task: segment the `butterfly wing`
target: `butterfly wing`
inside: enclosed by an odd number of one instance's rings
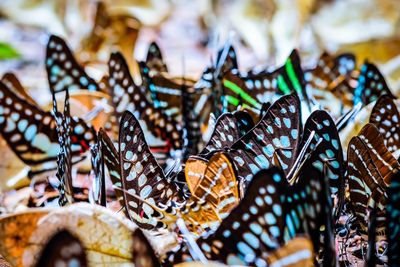
[[[3,137],[17,156],[26,164],[32,167],[32,175],[56,169],[56,161],[59,149],[58,139],[56,129],[56,123],[50,112],[46,112],[34,105],[19,97],[7,88],[4,84],[0,82],[0,131]],[[72,130],[71,133],[71,148],[72,162],[74,163],[83,159],[83,153],[88,150],[95,137],[93,128],[80,119],[72,118],[71,123]]]
[[[207,259],[220,261],[226,264],[243,265],[259,265],[266,264],[266,255],[271,251],[279,247],[279,243],[276,238],[281,235],[280,229],[284,223],[282,219],[283,212],[283,208],[280,195],[285,187],[285,179],[282,173],[276,169],[260,171],[250,183],[243,199],[221,223],[217,230],[197,240],[197,244],[204,254]],[[190,258],[184,247],[175,257],[175,263]]]
[[[109,69],[110,75],[109,79],[110,89],[110,93],[114,105],[117,118],[120,118],[125,110],[133,112],[137,115],[137,118],[143,119],[154,135],[168,141],[170,146],[176,149],[180,149],[182,146],[182,129],[172,119],[168,117],[159,110],[154,108],[144,95],[143,95],[135,84],[129,72],[129,69],[123,57],[120,53],[113,53],[110,58],[109,63]]]
[[[82,89],[86,89],[90,91],[99,91],[99,88],[96,82],[90,77],[86,73],[82,67],[78,64],[71,51],[63,39],[55,35],[51,35],[47,44],[46,57],[46,62],[45,62],[50,88],[56,93],[66,90],[68,88],[70,91]]]
[[[388,150],[393,153],[400,148],[400,139],[399,135],[400,123],[399,121],[400,117],[399,112],[396,105],[391,97],[386,95],[381,95],[378,99],[371,112],[370,118],[369,122],[375,124],[384,138],[384,143]]]
[[[295,161],[295,157],[298,153],[300,140],[299,139],[302,134],[302,127],[300,117],[300,103],[299,98],[294,94],[290,94],[282,97],[271,106],[268,111],[255,127],[231,146],[229,153],[230,158],[234,161],[239,177],[244,181],[250,181],[253,175],[262,169],[268,168],[273,165],[281,165],[284,172],[288,172]]]
[[[239,139],[239,130],[236,121],[236,117],[231,113],[223,113],[217,120],[215,124],[214,129],[211,135],[210,139],[200,153],[200,155],[206,155],[213,151],[231,147],[234,142]]]
[[[134,221],[140,226],[147,229],[156,227],[160,227],[154,218],[159,216],[158,211],[154,210],[148,203],[155,206],[168,205],[171,200],[179,200],[177,188],[167,180],[162,170],[151,153],[145,140],[144,135],[138,121],[132,113],[126,111],[121,118],[119,138],[119,161],[121,165],[121,180],[122,192],[124,200],[124,207],[127,209],[130,219]]]
[[[1,80],[11,91],[22,99],[24,99],[33,105],[38,106],[38,105],[35,100],[31,97],[22,85],[16,76],[12,73],[5,73],[1,79]]]
[[[400,176],[398,172],[393,178],[390,186],[388,189],[388,201],[386,213],[387,215],[386,225],[386,229],[388,244],[388,253],[387,253],[390,266],[400,266],[400,212]]]
[[[370,63],[365,63],[361,68],[361,72],[358,79],[358,84],[354,92],[354,103],[355,105],[361,102],[364,106],[378,99],[382,95],[387,95],[393,97],[393,95],[390,90],[386,83],[385,79],[381,73],[375,65]]]

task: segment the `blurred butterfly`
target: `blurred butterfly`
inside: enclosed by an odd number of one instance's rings
[[[354,105],[355,105],[361,102],[364,106],[372,102],[377,100],[381,95],[387,95],[393,98],[394,97],[389,88],[383,76],[377,67],[373,64],[367,62],[361,67],[361,71],[358,78],[358,84],[354,91]]]
[[[20,82],[16,76],[12,73],[5,73],[1,79],[1,80],[11,91],[22,99],[24,99],[33,105],[39,106],[38,104],[30,95],[25,89]]]
[[[383,138],[384,143],[390,152],[394,152],[400,149],[400,135],[399,137],[400,129],[400,123],[399,121],[400,117],[398,109],[393,100],[389,95],[383,95],[378,98],[371,112],[369,122],[374,124],[379,130]]]
[[[146,57],[146,65],[152,70],[159,72],[168,72],[168,69],[166,64],[163,58],[161,50],[156,42],[153,42],[149,45]]]
[[[356,60],[354,54],[340,54],[336,56],[333,56],[326,52],[323,52],[317,62],[316,66],[313,68],[305,71],[305,78],[309,87],[310,85],[312,89],[318,89],[324,91],[326,90],[331,91],[337,91],[342,93],[350,91],[351,87],[350,82],[352,74],[356,67]]]
[[[45,62],[50,88],[56,93],[66,90],[68,88],[71,92],[75,90],[84,89],[91,91],[99,91],[100,89],[95,80],[88,76],[83,68],[78,64],[71,51],[63,39],[55,35],[51,35],[47,44],[46,57],[46,62]]]
[[[59,146],[56,128],[56,123],[50,112],[46,112],[26,100],[21,98],[17,95],[0,81],[0,131],[3,137],[14,152],[23,162],[31,167],[30,175],[33,176],[48,171],[56,169],[56,161],[59,150]],[[71,149],[72,163],[76,163],[84,158],[84,154],[93,142],[95,137],[93,128],[82,120],[78,118],[72,118],[71,123],[72,130],[71,135]]]
[[[129,69],[123,57],[120,53],[113,53],[110,58],[108,65],[110,74],[109,81],[109,89],[117,119],[120,118],[125,110],[133,112],[137,118],[145,121],[148,129],[156,136],[161,138],[167,141],[167,146],[176,149],[182,149],[182,130],[179,124],[176,124],[171,118],[167,116],[159,109],[154,108],[153,106],[137,87],[132,78],[129,72]]]

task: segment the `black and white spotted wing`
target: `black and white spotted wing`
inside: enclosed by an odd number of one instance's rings
[[[371,112],[370,118],[369,122],[374,124],[378,128],[384,139],[384,142],[389,151],[393,153],[399,149],[400,149],[400,115],[396,105],[391,97],[387,95],[384,95],[379,97]]]
[[[170,146],[176,149],[182,148],[182,130],[180,126],[169,117],[165,115],[162,111],[153,107],[135,84],[130,74],[128,66],[120,53],[113,53],[110,58],[109,63],[109,70],[110,74],[109,81],[110,93],[117,118],[121,117],[123,113],[127,110],[134,113],[137,118],[145,121],[149,129],[155,136],[160,137],[168,142]]]
[[[42,251],[39,259],[35,266],[40,267],[70,266],[81,267],[85,267],[89,265],[87,259],[86,253],[81,241],[66,230],[62,230],[55,234],[47,243]]]
[[[53,100],[53,113],[56,123],[56,128],[60,149],[57,158],[57,171],[56,176],[60,182],[58,188],[60,195],[59,202],[60,206],[64,206],[68,203],[72,203],[73,201],[72,169],[71,150],[71,125],[70,107],[69,100],[69,92],[68,87],[65,92],[64,110],[62,114],[58,111],[57,107],[57,103],[55,93],[52,94]]]
[[[237,169],[239,177],[243,180],[249,182],[254,174],[260,170],[269,168],[274,165],[280,165],[285,173],[288,173],[292,166],[298,153],[300,140],[302,133],[302,126],[300,118],[300,101],[296,94],[290,94],[282,97],[275,102],[261,120],[257,123],[255,127],[232,145],[229,151],[229,155],[233,160]]]
[[[394,97],[389,88],[383,76],[377,67],[373,64],[366,62],[361,68],[361,72],[358,78],[358,84],[354,91],[354,105],[361,103],[365,105],[377,100],[381,95],[388,95]]]
[[[162,170],[151,153],[145,140],[144,135],[138,121],[132,113],[125,111],[120,122],[119,145],[119,156],[121,167],[121,184],[124,201],[124,205],[128,212],[129,218],[145,229],[151,229],[157,227],[162,227],[155,218],[160,216],[159,212],[153,209],[148,203],[155,206],[167,206],[173,200],[179,200],[178,190],[176,186],[167,180]]]
[[[329,179],[330,192],[332,196],[338,200],[338,205],[336,208],[335,213],[337,216],[339,211],[340,211],[344,201],[344,166],[343,153],[337,129],[333,120],[327,112],[322,110],[319,110],[312,113],[305,123],[304,132],[302,140],[302,147],[305,145],[311,134],[314,130],[314,136],[308,148],[305,153],[305,158],[312,156],[311,164],[320,171],[325,173],[325,174]]]
[[[217,120],[215,124],[214,129],[209,140],[203,149],[200,153],[200,155],[204,155],[208,154],[213,151],[231,147],[233,143],[239,139],[240,135],[235,115],[231,113],[223,113]]]
[[[50,112],[46,112],[38,107],[19,97],[10,90],[0,81],[0,131],[3,137],[14,152],[24,163],[30,166],[32,175],[56,169],[56,161],[59,150],[59,146],[56,128],[56,123]],[[77,118],[72,118],[71,123],[72,130],[71,135],[71,141],[72,159],[73,163],[81,160],[95,138],[94,129],[82,120]]]
[[[99,91],[99,87],[94,79],[88,76],[82,67],[78,64],[71,51],[63,39],[55,35],[51,35],[47,44],[46,57],[46,62],[45,62],[50,88],[56,93],[66,90],[68,88],[71,92],[75,90],[84,89],[91,91]]]

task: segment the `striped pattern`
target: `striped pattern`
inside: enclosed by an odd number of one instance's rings
[[[370,118],[369,122],[374,124],[379,130],[384,139],[384,143],[390,152],[394,152],[400,149],[400,115],[396,105],[391,97],[387,95],[382,95],[378,99],[371,112]]]
[[[272,166],[281,166],[284,172],[288,173],[295,160],[295,156],[298,154],[300,139],[302,135],[302,127],[300,117],[300,102],[295,93],[290,95],[283,96],[272,105],[264,116],[253,129],[233,144],[229,150],[229,155],[234,162],[239,178],[247,183],[252,179],[253,175],[262,169],[266,169]]]
[[[361,131],[359,136],[353,137],[349,144],[348,153],[348,173],[350,197],[361,232],[366,234],[368,230],[368,223],[369,219],[367,210],[372,209],[375,205],[377,210],[376,219],[376,227],[378,235],[385,235],[384,225],[385,219],[384,211],[387,199],[386,190],[390,182],[393,175],[399,172],[400,166],[396,159],[392,155],[383,144],[383,140],[377,128],[371,124],[367,124]]]
[[[82,67],[78,64],[71,51],[63,39],[55,35],[51,35],[48,42],[46,52],[46,62],[45,62],[50,88],[56,93],[69,89],[70,92],[81,89],[86,89],[90,91],[100,91],[98,84],[90,77],[86,73]]]

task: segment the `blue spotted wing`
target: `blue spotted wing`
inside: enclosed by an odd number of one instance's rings
[[[80,89],[86,89],[90,91],[99,91],[99,87],[94,79],[88,76],[82,67],[78,64],[71,51],[63,39],[55,35],[51,35],[47,44],[46,57],[46,62],[45,62],[50,88],[56,93],[66,90],[68,88],[71,92]]]
[[[302,126],[300,118],[300,102],[296,94],[290,94],[282,97],[272,105],[262,119],[258,122],[254,128],[233,144],[229,151],[229,155],[233,160],[237,169],[240,179],[249,182],[253,175],[262,169],[268,168],[274,165],[282,166],[284,172],[288,173],[292,166],[295,160],[295,156],[298,155],[300,139],[302,135]]]
[[[354,104],[363,103],[361,104],[366,105],[372,102],[377,100],[381,95],[387,95],[393,98],[393,94],[391,92],[383,76],[377,67],[373,64],[367,62],[361,67],[361,71],[358,78],[358,84],[354,91]]]
[[[400,149],[400,138],[399,134],[400,128],[400,117],[398,109],[393,100],[390,96],[386,95],[381,95],[378,99],[371,112],[370,118],[369,122],[374,124],[379,130],[384,139],[384,143],[390,152],[394,152]]]
[[[56,123],[50,112],[46,112],[17,95],[7,88],[4,84],[0,82],[0,131],[3,137],[17,156],[26,164],[31,167],[31,175],[38,174],[50,170],[56,170],[56,161],[59,150],[58,136],[56,130]],[[95,137],[93,128],[80,119],[72,117],[71,124],[72,129],[71,136],[72,161],[74,163],[82,159]]]
[[[253,119],[249,113],[245,111],[241,110],[237,111],[232,113],[235,116],[238,129],[239,129],[239,134],[241,138],[243,136],[252,129],[255,125]]]
[[[65,230],[61,230],[53,236],[51,238],[47,243],[42,251],[38,261],[34,266],[41,267],[68,266],[77,266],[82,267],[89,266],[86,255],[84,247],[80,240],[67,231]]]
[[[113,53],[110,58],[109,65],[110,78],[109,76],[110,93],[115,109],[116,117],[119,118],[122,116],[123,112],[127,110],[134,113],[138,119],[143,119],[146,123],[148,128],[155,136],[160,137],[168,142],[170,146],[176,149],[182,148],[182,130],[179,125],[166,115],[160,110],[153,107],[152,105],[135,84],[130,74],[128,66],[120,53]]]

